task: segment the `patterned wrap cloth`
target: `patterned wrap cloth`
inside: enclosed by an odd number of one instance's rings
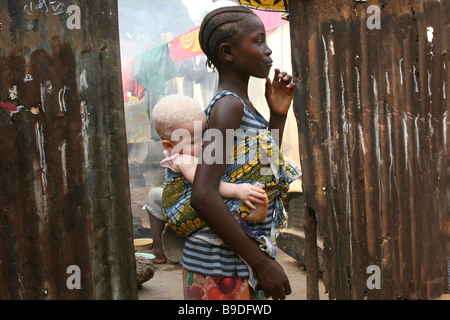
[[[270,202],[275,200],[274,229],[278,230],[285,223],[286,217],[282,200],[286,195],[289,188],[289,184],[300,176],[300,171],[296,164],[285,160],[269,130],[263,130],[256,134],[243,133],[236,133],[237,141],[229,156],[229,160],[222,181],[232,183],[249,183],[255,185],[262,184]],[[163,209],[165,219],[171,228],[178,234],[185,237],[205,227],[204,222],[190,205],[190,198],[193,186],[185,179],[183,175],[166,168],[166,175],[163,192]],[[223,199],[238,222],[248,216],[251,212],[249,207],[244,204],[242,200],[236,199]],[[218,239],[212,241],[217,244]]]
[[[262,10],[275,11],[288,12],[289,8],[289,1],[287,0],[237,0],[237,2],[243,5],[250,7],[256,8]]]

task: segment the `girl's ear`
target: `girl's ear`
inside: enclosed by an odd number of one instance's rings
[[[229,62],[233,62],[234,61],[233,50],[230,44],[226,43],[222,43],[219,47],[219,50],[218,50],[220,58],[221,58],[225,61]]]
[[[172,152],[173,148],[174,147],[172,142],[169,140],[165,140],[167,139],[163,140],[162,139],[162,144],[165,149],[169,152]]]

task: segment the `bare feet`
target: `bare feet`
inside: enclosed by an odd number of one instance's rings
[[[155,258],[153,261],[154,264],[164,264],[168,261],[167,260],[164,256],[163,258]]]
[[[162,248],[154,248],[153,251],[154,256],[155,254],[155,258],[153,261],[154,264],[165,264],[167,261],[167,259]]]

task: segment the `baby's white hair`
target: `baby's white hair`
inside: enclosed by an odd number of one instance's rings
[[[155,129],[162,140],[166,139],[170,140],[175,125],[179,123],[193,120],[199,117],[199,115],[203,113],[203,111],[199,104],[193,99],[185,95],[179,94],[173,94],[163,98],[156,104],[152,113],[152,116]]]

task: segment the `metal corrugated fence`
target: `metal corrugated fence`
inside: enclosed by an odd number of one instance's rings
[[[106,0],[94,1],[78,0],[49,2],[7,0],[0,3],[0,177],[0,299],[126,299],[137,298],[135,261],[133,252],[131,215],[125,127],[120,69],[117,11],[117,1]]]
[[[450,1],[379,1],[329,0],[317,1],[301,0],[289,2],[293,68],[298,81],[294,107],[299,127],[299,139],[305,201],[309,218],[317,216],[320,234],[324,239],[323,256],[324,268],[323,279],[331,299],[363,299],[432,298],[448,292],[447,278],[449,197],[448,66]],[[317,259],[313,251],[306,259],[313,262]]]

